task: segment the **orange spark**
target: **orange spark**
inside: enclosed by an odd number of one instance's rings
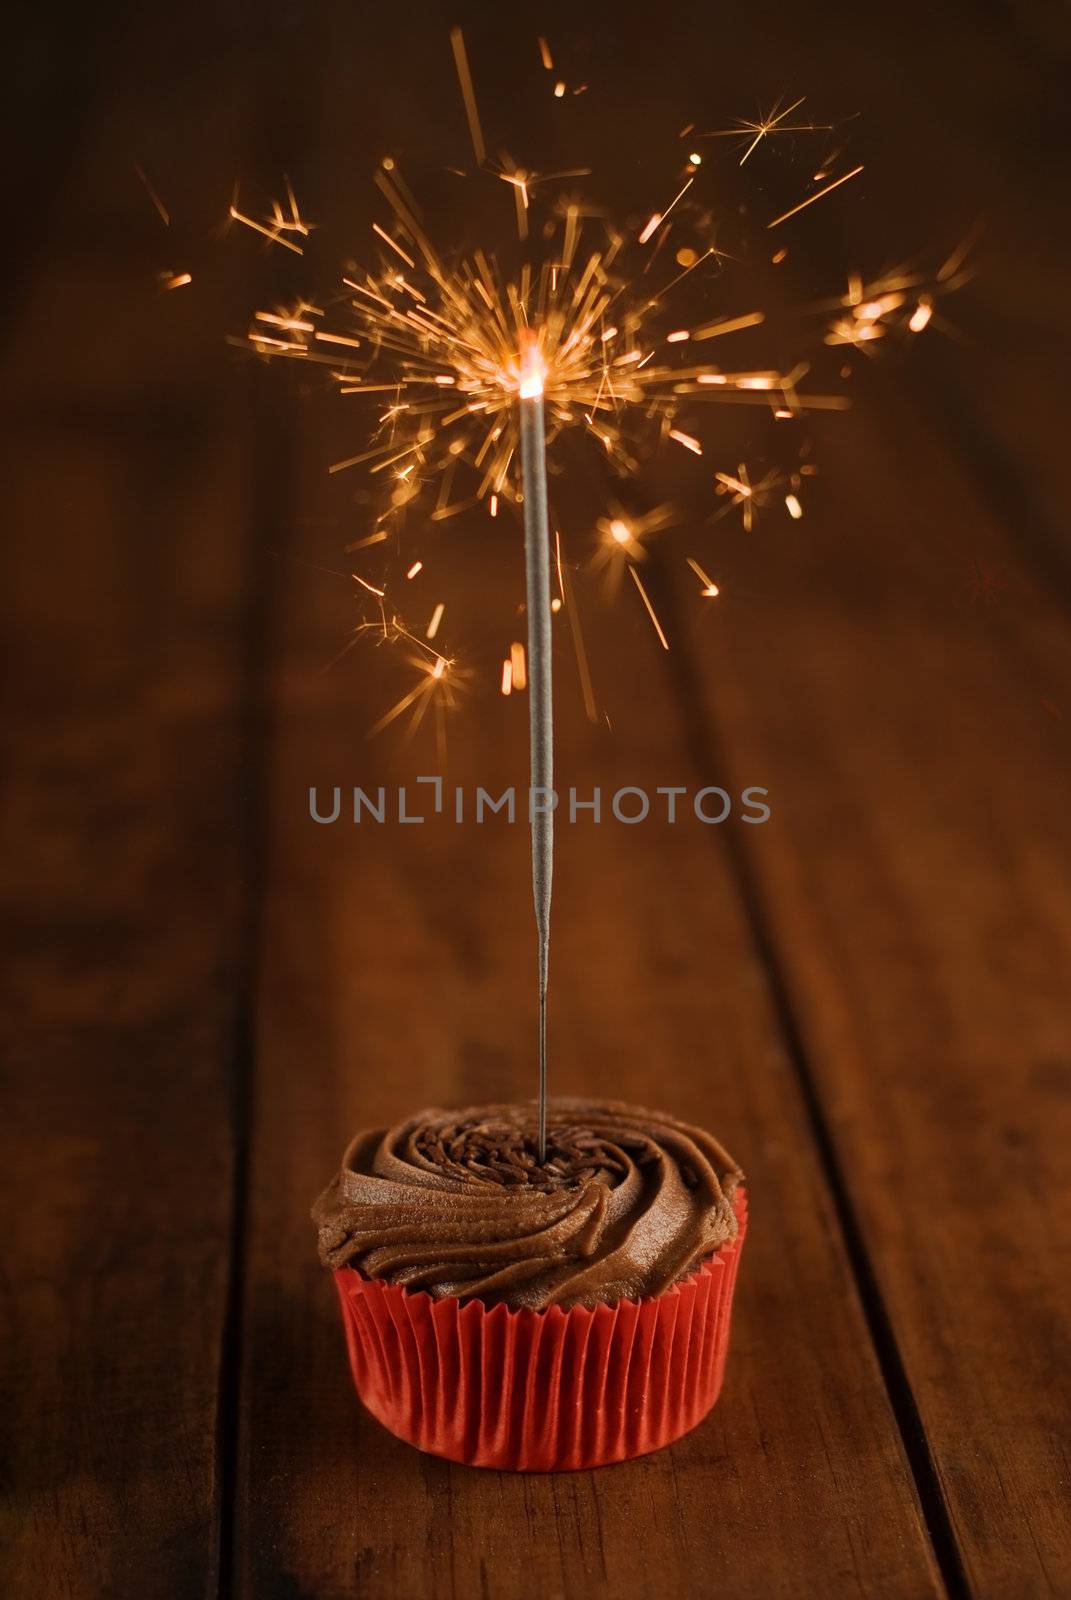
[[[134,170],[145,189],[154,207],[166,227],[170,225],[171,219],[168,211],[143,168],[139,165],[135,164]]]
[[[629,563],[628,569],[634,581],[658,637],[664,649],[668,651],[669,645],[665,634],[646,589],[643,584],[635,567]]]
[[[686,557],[687,563],[699,579],[702,586],[701,592],[702,596],[711,598],[718,597],[721,591],[719,587],[709,576],[694,558]]]
[[[860,165],[838,178],[819,191],[804,200],[767,224],[767,229],[772,229],[832,192],[864,170],[864,165]]]
[[[454,27],[450,34],[450,39],[474,152],[478,164],[483,165],[486,158],[486,149],[480,124],[474,89],[461,27]]]

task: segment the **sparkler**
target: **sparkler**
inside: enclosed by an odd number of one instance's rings
[[[772,397],[795,414],[803,406],[797,388],[807,370],[722,372],[706,364],[674,365],[673,353],[759,325],[763,314],[752,311],[660,337],[654,328],[666,290],[649,292],[633,304],[611,270],[626,240],[613,234],[602,248],[581,256],[580,207],[566,207],[558,246],[535,275],[526,265],[516,283],[502,283],[492,260],[477,250],[472,261],[450,271],[435,251],[391,169],[380,169],[376,181],[395,212],[395,230],[374,229],[394,258],[378,273],[344,278],[358,333],[338,334],[324,327],[318,306],[258,313],[249,337],[257,351],[327,364],[344,394],[385,394],[392,397],[369,448],[333,466],[335,472],[366,463],[373,474],[393,473],[392,508],[401,509],[414,498],[417,477],[437,473],[445,490],[463,459],[480,474],[476,499],[520,499],[523,512],[527,606],[532,880],[538,950],[539,1161],[546,1150],[547,1006],[553,854],[553,754],[550,543],[546,474],[547,411],[554,434],[578,425],[621,470],[635,465],[623,417],[642,408],[659,419],[668,441],[697,456],[703,447],[693,435],[673,424],[683,397],[734,399],[770,407]],[[410,708],[422,716],[435,689],[449,690],[449,662],[438,656],[431,671],[376,724],[377,732]],[[236,221],[252,220],[263,237],[293,250],[306,232],[291,194],[289,212],[277,206],[261,225],[232,208]],[[639,539],[629,534],[634,550],[621,547],[637,594],[663,649],[670,644],[637,567]],[[648,244],[685,192],[688,184],[641,230],[637,244]],[[339,364],[339,350],[368,351],[360,365]],[[440,519],[451,511],[447,492],[432,515]],[[354,579],[381,601],[384,593],[356,574]],[[517,224],[527,234],[528,190]],[[467,93],[466,110],[474,116],[474,98]],[[519,193],[514,174],[503,175]]]
[[[549,964],[550,916],[553,868],[553,707],[549,524],[547,498],[543,396],[545,370],[535,341],[528,343],[519,389],[519,397],[528,632],[530,777],[530,814],[533,891],[538,945],[539,1163],[546,1158],[546,1016]]]
[[[553,853],[552,613],[566,610],[587,711],[594,718],[594,696],[568,572],[554,543],[558,594],[553,597],[546,454],[565,430],[585,435],[616,472],[631,473],[638,465],[636,435],[646,427],[669,446],[703,458],[703,443],[684,424],[693,405],[710,400],[760,406],[778,420],[848,405],[844,395],[804,393],[809,364],[723,370],[708,352],[764,323],[763,311],[725,306],[721,315],[688,327],[669,319],[666,298],[681,280],[722,256],[714,246],[676,250],[676,275],[658,284],[666,239],[688,211],[701,155],[692,153],[667,202],[629,235],[601,221],[594,248],[588,239],[590,208],[563,198],[538,229],[530,217],[537,192],[557,181],[587,176],[586,167],[543,175],[521,168],[507,156],[489,161],[463,38],[455,28],[451,43],[478,173],[509,190],[526,259],[512,279],[483,248],[451,263],[438,253],[425,228],[419,207],[390,157],[381,163],[374,180],[391,211],[388,225],[373,223],[380,264],[343,276],[344,296],[328,311],[309,301],[257,312],[247,339],[257,353],[324,365],[344,396],[373,396],[381,407],[366,446],[329,469],[336,473],[362,465],[389,490],[373,530],[348,548],[360,550],[389,540],[393,522],[437,483],[432,523],[482,503],[495,518],[503,505],[520,505],[524,531],[528,662],[515,645],[503,666],[502,693],[528,686],[532,879],[538,949],[539,1159],[546,1150],[547,1005]],[[859,344],[895,324],[917,334],[931,320],[935,295],[959,284],[963,262],[952,257],[934,286],[902,270],[871,286],[852,279],[847,295],[817,309],[834,313],[824,342]],[[376,725],[379,730],[409,712],[414,722],[451,701],[458,683],[453,660],[433,646],[445,609],[439,601],[421,639],[403,625],[387,588],[354,573],[354,579],[378,604],[380,638],[404,642],[419,681]],[[672,521],[672,507],[662,507],[639,522],[615,514],[598,523],[604,542],[598,558],[619,578],[625,569],[662,648],[670,644],[640,573],[644,538]],[[734,474],[715,472],[710,485],[737,507],[750,533],[755,508],[779,495],[793,520],[802,515],[798,480],[773,471],[754,479],[743,462]],[[273,245],[301,256],[311,231],[288,184],[285,198],[260,219],[232,204],[229,215]],[[789,122],[802,100],[705,137],[736,136],[745,146],[741,166],[772,136],[815,131],[822,124]],[[863,172],[856,165],[765,224],[776,229]],[[721,592],[699,562],[686,558],[707,599]],[[475,493],[456,501],[455,484],[467,471]],[[425,566],[409,562],[400,573],[404,584]],[[546,40],[538,45],[544,69],[554,70]]]

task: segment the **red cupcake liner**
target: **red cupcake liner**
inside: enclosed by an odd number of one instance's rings
[[[366,1278],[349,1266],[335,1271],[355,1385],[367,1409],[392,1433],[423,1451],[474,1466],[521,1471],[577,1470],[622,1461],[659,1449],[692,1429],[713,1407],[721,1388],[728,1348],[733,1292],[747,1224],[746,1196],[739,1188],[733,1201],[740,1229],[736,1239],[713,1254],[689,1277],[659,1296],[589,1308],[517,1310],[449,1297],[441,1299]]]

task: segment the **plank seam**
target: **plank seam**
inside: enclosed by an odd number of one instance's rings
[[[292,521],[295,487],[294,424],[282,391],[251,370],[252,472],[245,567],[249,598],[243,617],[241,728],[242,751],[237,795],[243,830],[241,889],[244,902],[236,970],[236,1000],[232,1046],[231,1120],[232,1124],[231,1220],[227,1280],[219,1365],[216,1455],[216,1557],[207,1592],[225,1600],[237,1592],[237,1541],[241,1463],[241,1418],[257,1030],[257,1012],[270,829],[270,755],[273,739],[270,678],[272,625],[276,612],[279,562],[263,560],[265,542],[279,551]]]
[[[970,1600],[971,1591],[936,1464],[850,1192],[830,1127],[824,1115],[815,1075],[794,1011],[788,977],[779,953],[749,849],[738,836],[728,833],[711,841],[715,848],[723,850],[755,948],[765,972],[776,1024],[800,1090],[808,1122],[829,1183],[832,1202],[875,1355],[915,1487],[927,1536],[949,1600]],[[658,609],[673,632],[674,648],[665,654],[667,670],[683,723],[687,756],[701,782],[712,762],[721,775],[730,771],[726,742],[703,688],[694,655],[679,613],[676,589],[659,554],[652,563],[651,578],[658,591]]]

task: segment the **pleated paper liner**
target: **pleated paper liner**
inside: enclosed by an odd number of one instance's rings
[[[523,1471],[574,1470],[618,1462],[661,1448],[689,1431],[709,1412],[720,1392],[728,1348],[733,1292],[747,1224],[746,1197],[740,1188],[734,1200],[739,1226],[737,1238],[705,1261],[693,1274],[660,1296],[585,1309],[533,1311],[432,1296],[367,1279],[350,1267],[335,1271],[356,1389],[370,1412],[395,1435],[424,1451],[474,1466]]]

